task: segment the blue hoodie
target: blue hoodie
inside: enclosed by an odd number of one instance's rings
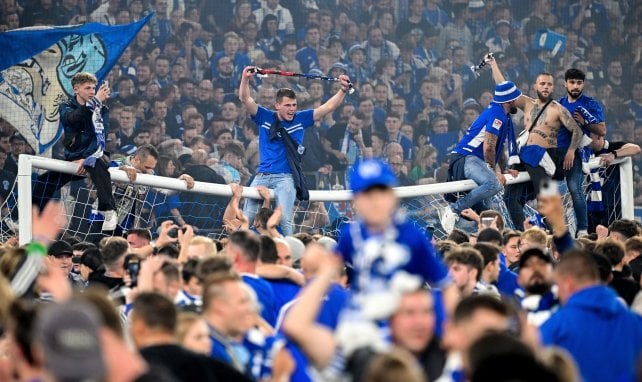
[[[571,296],[565,305],[548,319],[540,328],[543,344],[548,345],[557,345],[569,351],[577,363],[583,379],[588,382],[616,381],[634,373],[637,360],[642,353],[642,317],[632,312],[618,299],[614,291],[605,286],[600,285],[584,289]]]

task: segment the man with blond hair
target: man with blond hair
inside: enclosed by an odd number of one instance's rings
[[[212,257],[217,255],[217,248],[213,240],[207,237],[203,236],[196,236],[191,239],[187,250],[187,254],[188,258],[196,258],[201,259],[207,257]]]
[[[203,290],[203,316],[209,326],[209,333],[213,344],[211,352],[211,357],[228,364],[243,373],[247,365],[238,356],[240,350],[248,351],[238,342],[247,332],[251,326],[249,317],[253,314],[251,301],[244,289],[243,282],[236,273],[220,272],[211,276],[206,280]]]

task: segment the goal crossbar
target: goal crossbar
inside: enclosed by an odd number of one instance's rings
[[[22,154],[19,158],[17,180],[18,194],[17,192],[19,240],[21,245],[30,242],[32,238],[32,175],[35,170],[46,170],[75,175],[79,164],[65,161],[42,157]],[[232,193],[229,185],[217,184],[196,181],[193,189],[188,190],[184,181],[178,179],[145,174],[138,174],[135,182],[130,182],[125,172],[115,167],[110,169],[112,181],[122,183],[133,183],[145,186],[160,188],[181,192],[191,192],[209,195],[230,197]],[[398,187],[394,189],[395,194],[402,199],[432,195],[470,191],[478,185],[472,180],[458,181],[425,185]],[[620,180],[622,209],[622,218],[633,219],[634,214],[633,171],[631,158],[618,158],[614,163],[620,165]],[[352,199],[352,190],[310,190],[310,202],[348,201]],[[527,182],[531,179],[526,172],[521,172],[516,178],[506,174],[507,184]],[[243,187],[242,196],[246,198],[262,199],[255,187]],[[599,166],[599,158],[593,158],[589,165],[592,169]],[[275,194],[270,189],[270,193],[273,198]]]

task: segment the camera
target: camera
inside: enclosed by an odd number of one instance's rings
[[[548,197],[552,196],[559,195],[559,191],[558,182],[552,179],[545,179],[540,182],[540,187],[539,196],[544,197]]]
[[[131,282],[130,283],[130,287],[133,288],[137,286],[138,277],[140,270],[140,265],[141,259],[135,254],[129,254],[125,256],[124,263],[124,267],[125,271],[129,274]]]
[[[496,218],[490,217],[484,217],[480,219],[483,227],[489,228],[491,227],[495,219]]]
[[[186,231],[186,227],[179,227],[181,228],[176,227],[178,228],[173,228],[168,231],[168,233],[167,233],[170,238],[177,238],[178,236],[178,232],[180,229],[182,233],[185,233]]]
[[[133,261],[128,264],[127,269],[131,279],[131,286],[132,288],[136,286],[137,286],[137,280],[140,269],[140,262],[136,261]]]

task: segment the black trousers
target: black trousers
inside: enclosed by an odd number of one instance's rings
[[[523,163],[514,168],[520,171],[527,171],[530,177],[531,181],[527,182],[513,184],[506,186],[504,193],[504,200],[516,229],[524,231],[523,223],[525,219],[523,208],[527,202],[536,198],[540,191],[540,187],[543,180],[550,180],[551,178],[542,167],[533,167],[525,163]],[[556,164],[556,172],[552,178],[558,180],[563,180],[563,162],[560,161],[555,148],[546,150]]]
[[[112,191],[111,178],[109,171],[109,157],[103,156],[101,159],[96,161],[94,167],[85,166],[90,178],[93,183],[97,193],[99,211],[115,210],[115,202]],[[82,179],[82,176],[51,171],[48,171],[38,176],[37,180],[32,192],[32,198],[33,202],[41,211],[53,196],[53,195],[69,182]]]
[[[504,194],[504,200],[510,214],[511,219],[514,223],[515,229],[522,231],[524,230],[523,222],[525,221],[524,206],[527,202],[536,198],[539,192],[541,180],[550,178],[541,167],[534,168],[528,165],[524,165],[531,178],[531,182],[525,182],[507,185]]]

